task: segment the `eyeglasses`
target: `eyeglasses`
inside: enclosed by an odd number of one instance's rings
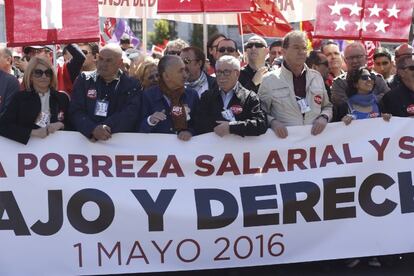
[[[53,71],[50,69],[48,69],[44,71],[40,69],[35,69],[33,72],[33,76],[36,78],[40,78],[44,75],[49,78],[51,78],[53,75]]]
[[[409,65],[411,66],[407,66],[402,69],[409,69],[410,71],[414,71],[414,65]]]
[[[81,50],[82,52],[85,56],[89,54],[90,52],[86,50]]]
[[[365,58],[365,55],[357,55],[353,56],[346,57],[344,58],[348,61],[351,61],[355,59],[359,60],[360,59]]]
[[[155,74],[151,74],[153,75],[148,76],[148,80],[153,81],[155,81],[159,79],[159,74],[157,73]]]
[[[184,64],[188,65],[189,64],[193,61],[199,61],[196,59],[184,58],[182,59],[184,63]]]
[[[370,80],[375,80],[376,76],[375,78],[375,75],[371,74],[369,75],[362,75],[361,74],[360,79],[365,81]]]
[[[167,51],[166,50],[165,55],[180,55],[181,53],[181,51],[176,51],[170,50],[172,51]]]
[[[219,50],[218,51],[221,53],[225,53],[227,51],[229,53],[233,53],[237,50],[235,48],[231,47],[221,47],[217,49]]]
[[[233,71],[236,71],[234,70],[230,70],[227,69],[223,70],[216,70],[216,76],[230,76]]]
[[[255,42],[253,43],[247,43],[245,47],[245,49],[250,49],[254,47],[259,48],[264,48],[265,46],[265,45],[259,42]]]

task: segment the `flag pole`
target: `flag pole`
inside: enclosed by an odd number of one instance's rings
[[[144,53],[145,55],[147,52],[147,13],[148,11],[147,0],[144,0],[144,11],[142,23],[142,50]]]
[[[208,35],[206,17],[206,13],[203,9],[203,50],[206,57],[207,57],[207,45]]]
[[[245,61],[245,57],[244,40],[243,25],[242,20],[241,13],[238,13],[239,22],[240,28],[241,40],[242,46],[242,50],[243,58],[242,56],[243,61]]]

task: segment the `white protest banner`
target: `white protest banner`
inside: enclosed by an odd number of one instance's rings
[[[414,224],[414,188],[412,176],[414,153],[414,133],[412,119],[392,118],[389,124],[380,119],[357,120],[349,126],[339,123],[329,124],[323,133],[317,136],[310,135],[310,126],[290,127],[288,139],[278,139],[271,131],[259,137],[221,137],[211,134],[194,137],[188,142],[179,141],[175,135],[147,134],[115,134],[108,142],[92,143],[76,132],[60,132],[43,139],[32,139],[26,147],[0,137],[0,239],[3,251],[0,257],[1,275],[78,275],[190,270],[275,264],[410,252],[414,250],[412,231]]]
[[[161,14],[157,15],[157,0],[134,0],[129,1],[123,0],[98,0],[100,15],[102,17],[131,18],[144,18],[144,3],[147,1],[147,18],[160,19],[166,19],[184,22],[203,24],[203,18],[202,14]],[[275,3],[288,22],[297,22],[309,20],[314,20],[316,17],[316,0],[274,0]],[[207,14],[207,24],[226,25],[237,25],[238,23],[236,13],[214,13],[210,14]]]

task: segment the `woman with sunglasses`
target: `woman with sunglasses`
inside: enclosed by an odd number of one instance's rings
[[[336,113],[336,121],[342,120],[348,126],[353,120],[360,119],[364,119],[382,117],[386,121],[390,121],[391,115],[386,113],[382,114],[381,113],[380,107],[373,92],[375,89],[375,74],[371,73],[365,66],[357,70],[351,71],[347,76],[348,87],[346,91],[348,98],[347,102],[338,107]]]
[[[157,69],[158,64],[155,59],[154,59],[150,57],[146,57],[144,60],[138,67],[134,72],[131,72],[131,77],[138,79],[141,83],[143,90],[153,86],[158,85],[159,81],[158,67]]]
[[[30,137],[36,137],[43,138],[61,129],[65,128],[67,120],[67,112],[69,104],[69,97],[64,93],[56,92],[57,82],[56,75],[51,64],[47,59],[40,57],[32,57],[25,72],[23,80],[26,90],[15,94],[5,113],[0,119],[0,135],[24,144],[28,143]]]

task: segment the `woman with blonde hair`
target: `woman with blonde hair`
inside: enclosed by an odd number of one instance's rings
[[[64,129],[67,124],[67,112],[69,104],[69,97],[64,93],[57,91],[57,81],[56,74],[51,64],[47,59],[40,57],[32,57],[28,65],[24,75],[23,80],[25,91],[16,93],[6,111],[0,119],[0,135],[24,144],[28,143],[30,137],[35,137],[44,138],[50,134],[56,132],[57,130]]]
[[[158,67],[157,69],[158,64],[157,60],[154,59],[150,57],[146,57],[144,61],[138,66],[137,70],[133,73],[132,77],[136,78],[140,81],[143,88],[143,90],[155,85],[158,85],[159,80]]]

